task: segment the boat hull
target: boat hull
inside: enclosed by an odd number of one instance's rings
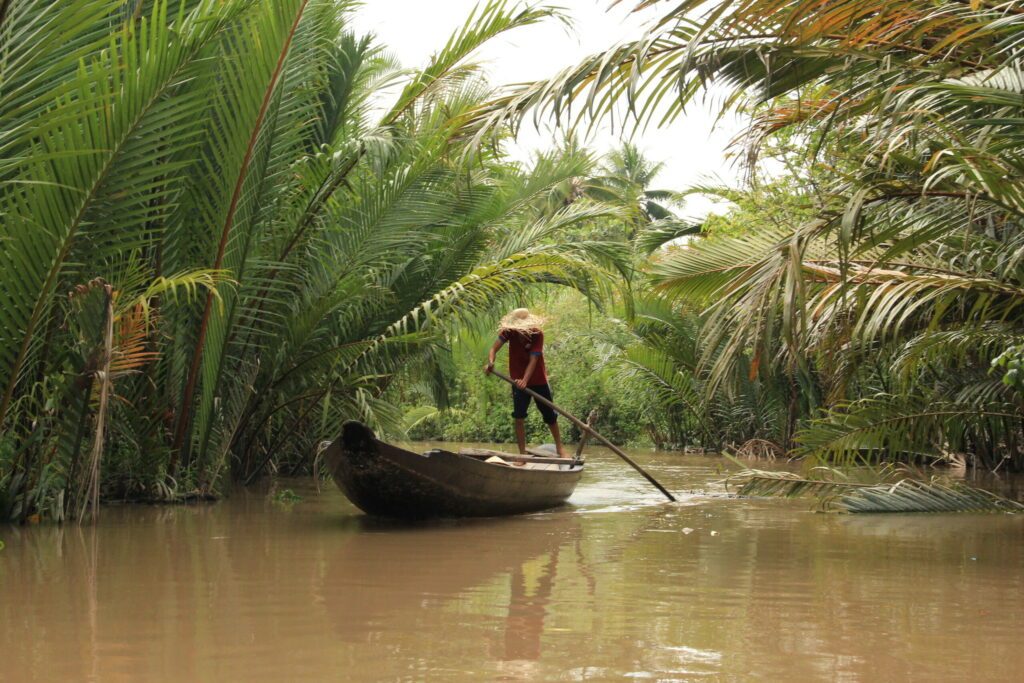
[[[483,517],[516,514],[552,508],[563,504],[571,496],[582,475],[583,464],[559,470],[547,470],[488,463],[476,458],[442,450],[419,454],[377,440],[369,428],[359,422],[346,422],[341,435],[327,450],[325,457],[337,485],[353,504],[370,515],[407,519],[421,519],[435,517]]]

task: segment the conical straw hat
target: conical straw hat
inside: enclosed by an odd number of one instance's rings
[[[538,315],[532,314],[527,308],[519,308],[512,311],[501,319],[499,326],[500,329],[517,330],[527,331],[540,330],[543,326],[545,322],[544,318]]]

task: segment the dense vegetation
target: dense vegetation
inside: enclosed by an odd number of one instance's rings
[[[401,411],[381,398],[398,368],[431,366],[447,326],[493,305],[531,281],[587,283],[609,258],[585,240],[564,245],[546,236],[609,210],[599,204],[544,208],[551,190],[580,175],[581,156],[557,153],[526,169],[504,162],[499,139],[479,148],[466,147],[489,92],[469,58],[477,47],[492,37],[550,16],[550,11],[485,4],[420,73],[405,73],[371,40],[345,31],[348,4],[325,0],[17,1],[3,4],[0,19],[0,109],[2,157],[0,283],[0,517],[81,516],[100,498],[172,498],[213,492],[232,478],[247,480],[269,467],[309,463],[319,440],[331,436],[345,417],[360,417],[386,427],[401,423]],[[394,102],[380,113],[368,101],[386,83],[402,85]]]
[[[549,80],[515,90],[494,105],[489,124],[518,119],[530,110],[560,118],[600,116],[627,102],[639,125],[651,122],[670,125],[709,82],[731,91],[726,107],[743,107],[754,116],[745,154],[754,166],[764,145],[787,143],[788,186],[793,220],[778,220],[777,193],[754,188],[744,201],[774,222],[664,254],[649,268],[651,292],[642,303],[658,312],[643,319],[636,365],[664,395],[707,426],[712,442],[722,441],[716,413],[735,409],[771,447],[838,459],[923,458],[995,468],[1024,468],[1024,405],[1021,394],[1024,175],[1022,169],[1024,74],[1021,69],[1024,12],[1016,2],[936,0],[862,1],[686,0],[670,4],[648,35],[597,55]]]
[[[939,0],[729,0],[638,3],[662,14],[646,37],[613,48],[546,81],[496,93],[482,81],[470,59],[484,41],[554,14],[503,2],[485,2],[421,72],[403,72],[373,40],[346,30],[349,3],[332,0],[10,0],[0,10],[0,518],[84,516],[102,497],[181,499],[270,471],[308,468],[316,447],[345,418],[360,417],[387,431],[453,438],[509,438],[505,388],[478,373],[496,312],[514,303],[539,304],[559,328],[551,352],[556,394],[578,413],[599,406],[615,439],[835,459],[927,459],[1009,469],[1024,468],[1024,327],[1023,10],[1014,2]],[[573,121],[602,116],[621,106],[639,123],[673,124],[708,83],[729,89],[726,105],[751,113],[753,124],[743,143],[751,183],[742,189],[698,188],[727,197],[735,208],[696,227],[672,215],[678,194],[657,189],[657,167],[628,146],[600,161],[571,141],[525,168],[504,158],[503,138],[528,115]],[[374,96],[397,83],[395,100],[381,108]]]
[[[552,191],[545,212],[568,204],[605,206],[607,211],[561,229],[554,240],[599,243],[616,254],[614,261],[620,265],[614,295],[587,299],[585,292],[536,284],[520,295],[519,301],[543,313],[548,320],[545,359],[558,404],[584,419],[595,410],[602,434],[620,443],[680,446],[686,441],[681,432],[683,414],[660,401],[643,383],[626,380],[617,361],[621,348],[632,339],[629,323],[634,297],[630,287],[647,257],[637,252],[640,236],[658,232],[680,236],[699,233],[699,227],[679,220],[672,211],[679,194],[655,187],[663,165],[646,160],[635,145],[625,144],[602,159],[593,159],[570,142],[562,153],[581,157],[580,175]],[[448,338],[452,353],[436,383],[446,391],[441,397],[424,390],[422,383],[398,383],[400,389],[409,388],[396,402],[421,408],[408,414],[412,437],[462,441],[513,441],[509,387],[479,372],[496,333],[494,315],[469,329],[462,328]],[[527,425],[530,437],[539,441],[550,438],[537,412],[531,410]],[[578,429],[567,424],[570,439],[578,439]],[[444,408],[442,412],[428,409],[428,405]]]

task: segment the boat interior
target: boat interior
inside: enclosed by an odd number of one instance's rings
[[[482,460],[486,463],[510,467],[518,467],[537,470],[569,470],[584,462],[580,454],[573,458],[558,458],[553,448],[541,447],[543,448],[527,448],[527,455],[513,454],[494,450],[474,448],[464,448],[457,451],[460,455]],[[437,448],[435,452],[441,452]]]

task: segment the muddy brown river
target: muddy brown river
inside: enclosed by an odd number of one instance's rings
[[[0,528],[0,681],[580,681],[584,680],[745,681],[1022,681],[1024,673],[1024,516],[986,515],[846,516],[815,514],[805,502],[730,499],[719,495],[722,460],[641,452],[635,456],[682,499],[667,505],[644,481],[605,452],[594,451],[581,486],[566,508],[522,517],[409,525],[368,520],[330,486],[318,494],[309,479],[277,481],[302,499],[284,504],[267,489],[238,492],[222,503],[183,507],[108,507],[97,527]]]

